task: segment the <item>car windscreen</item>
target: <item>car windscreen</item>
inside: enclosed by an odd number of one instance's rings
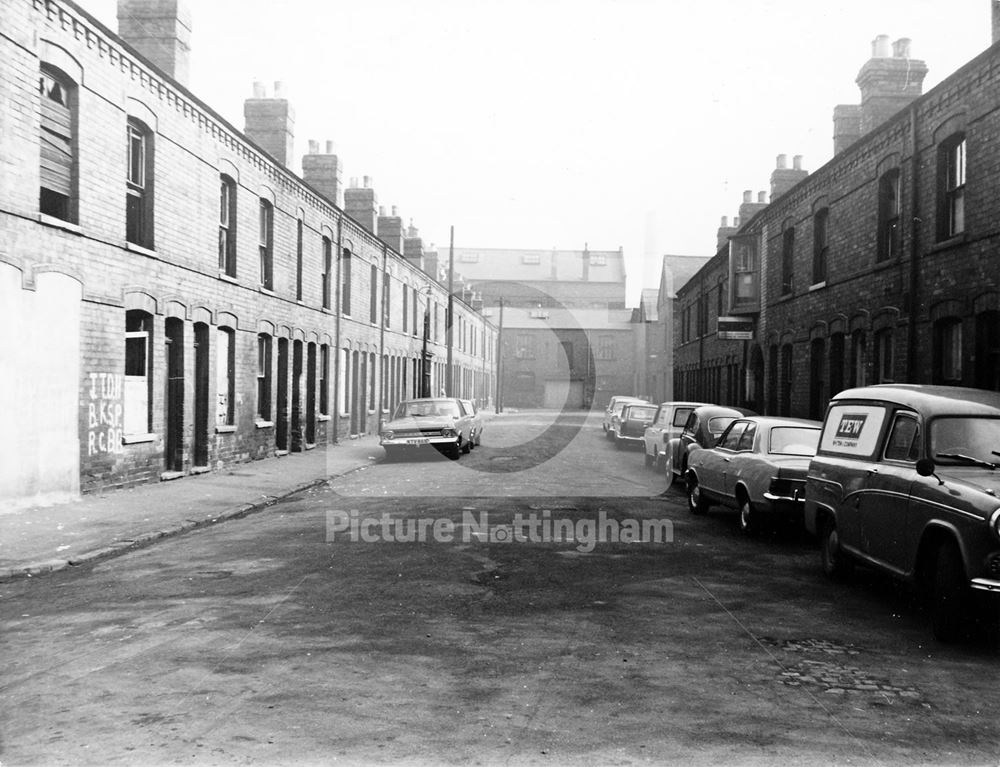
[[[416,401],[400,403],[394,414],[394,418],[438,416],[445,416],[458,417],[460,413],[456,402],[444,400],[430,400],[428,401]]]
[[[932,419],[929,426],[930,454],[934,461],[943,465],[974,465],[978,462],[984,464],[1000,464],[1000,418],[993,418],[978,416],[943,416]]]
[[[770,432],[769,452],[773,454],[801,456],[813,456],[816,452],[821,431],[816,428],[792,427],[781,426],[783,427],[773,427]]]
[[[684,427],[693,409],[694,408],[679,408],[674,412],[673,422],[673,426],[678,427]]]

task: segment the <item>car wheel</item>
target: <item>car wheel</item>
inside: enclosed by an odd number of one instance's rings
[[[655,459],[655,469],[658,471],[663,471],[665,467],[665,458],[664,454],[657,452]]]
[[[654,462],[653,457],[649,453],[644,451],[644,465],[647,467],[651,467]]]
[[[755,535],[759,528],[757,516],[754,512],[750,499],[743,495],[742,500],[739,510],[739,526],[740,532],[747,536]]]
[[[667,451],[664,458],[664,471],[668,490],[673,485],[674,479],[672,455],[672,448],[668,445]]]
[[[626,441],[619,436],[616,435],[614,440],[616,448],[620,450],[624,449],[626,445]]]
[[[942,642],[953,642],[962,636],[968,611],[969,591],[963,564],[959,551],[953,543],[943,543],[937,550],[934,558],[933,579],[930,596],[930,609],[933,633],[936,639]]]
[[[851,573],[853,564],[846,553],[842,550],[839,541],[839,534],[834,519],[826,519],[823,526],[820,541],[822,570],[827,577],[834,580],[845,580]]]
[[[704,497],[700,489],[700,486],[695,478],[689,477],[687,481],[687,494],[689,511],[693,514],[702,514],[706,513],[710,505]]]
[[[385,456],[384,458],[384,462],[389,463],[398,460],[399,456],[398,449],[394,448],[384,447]]]
[[[461,453],[465,454],[469,454],[472,448],[471,445],[471,440],[463,440],[462,441],[460,437],[459,445],[460,445],[459,449]]]

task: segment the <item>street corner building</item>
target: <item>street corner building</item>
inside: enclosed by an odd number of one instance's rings
[[[493,397],[496,329],[472,304],[450,294],[440,275],[440,260],[395,210],[379,208],[370,179],[342,188],[340,161],[331,145],[310,141],[300,176],[291,170],[295,113],[279,82],[271,90],[256,82],[245,104],[245,130],[239,131],[186,88],[191,16],[177,0],[120,0],[116,35],[79,6],[65,0],[4,0],[0,5],[0,164],[0,397],[8,406],[6,437],[0,445],[0,503],[24,503],[191,474],[375,432],[383,414],[403,398],[446,387],[455,395],[487,402]]]
[[[847,387],[896,382],[961,385],[1000,391],[1000,230],[996,213],[1000,168],[1000,18],[993,1],[993,45],[924,94],[921,86],[929,67],[910,56],[910,41],[881,35],[872,42],[872,55],[857,75],[861,103],[833,107],[834,158],[812,174],[802,168],[801,157],[778,156],[769,194],[746,192],[734,227],[723,218],[715,255],[677,291],[674,344],[675,396],[749,407],[770,414],[820,419],[830,397]]]

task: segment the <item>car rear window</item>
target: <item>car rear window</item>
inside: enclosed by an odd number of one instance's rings
[[[686,424],[687,420],[693,409],[694,408],[678,408],[675,412],[673,418],[673,426],[678,427],[682,427]]]
[[[656,407],[635,407],[631,407],[626,415],[631,419],[647,421],[651,421],[654,416],[656,411]]]
[[[735,416],[721,416],[712,418],[709,420],[708,429],[714,435],[719,435],[735,420]]]
[[[813,456],[816,452],[820,436],[820,429],[797,427],[773,427],[770,433],[770,439],[769,452],[773,454],[804,456]]]
[[[845,404],[832,405],[827,414],[820,440],[818,452],[831,453],[859,457],[873,457],[887,412],[886,406],[870,404]]]

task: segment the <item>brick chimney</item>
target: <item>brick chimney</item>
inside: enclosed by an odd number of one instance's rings
[[[890,51],[889,36],[880,34],[872,43],[872,58],[862,66],[856,80],[861,92],[860,133],[864,135],[880,125],[921,95],[923,80],[929,70],[924,61],[910,58],[910,39],[902,38],[893,43]]]
[[[439,258],[437,250],[433,242],[423,254],[423,270],[432,280],[439,281]]]
[[[334,141],[326,141],[325,152],[321,152],[319,141],[309,140],[309,153],[302,157],[303,180],[315,189],[336,206],[341,206],[340,198],[341,190],[341,169],[338,157],[335,153]]]
[[[729,221],[727,216],[722,216],[720,226],[717,231],[717,251],[727,245],[729,237],[736,233],[738,229],[737,225],[739,218],[735,218],[733,227],[729,225]]]
[[[284,166],[288,166],[293,156],[294,140],[294,112],[285,96],[282,82],[275,82],[273,97],[268,97],[264,83],[255,82],[253,96],[244,103],[245,133],[249,138]]]
[[[857,105],[837,105],[834,109],[833,119],[834,125],[834,154],[838,154],[856,141],[861,137],[861,107]]]
[[[398,213],[396,206],[391,206],[391,215],[386,215],[384,207],[380,208],[377,223],[377,237],[398,254],[403,254],[405,233],[402,220]]]
[[[181,0],[118,0],[117,11],[119,36],[159,69],[184,86],[188,86],[191,27],[191,13]]]
[[[412,218],[403,239],[403,249],[402,253],[405,259],[419,269],[424,269],[424,257],[423,242],[416,227],[413,225]]]
[[[753,193],[750,189],[743,192],[743,201],[739,208],[739,218],[744,222],[748,221],[761,210],[768,206],[765,200],[766,193],[761,191],[758,195],[758,201],[754,202],[753,197]]]
[[[352,177],[350,187],[344,190],[344,210],[350,217],[354,219],[372,234],[376,234],[376,215],[377,209],[375,192],[371,185],[371,178],[366,175],[363,179],[363,186],[359,188],[357,179]]]
[[[771,189],[770,193],[772,201],[783,195],[793,187],[808,176],[808,172],[802,169],[802,155],[793,156],[793,166],[790,170],[787,166],[787,155],[781,154],[776,157],[776,168],[772,171],[770,183]]]

